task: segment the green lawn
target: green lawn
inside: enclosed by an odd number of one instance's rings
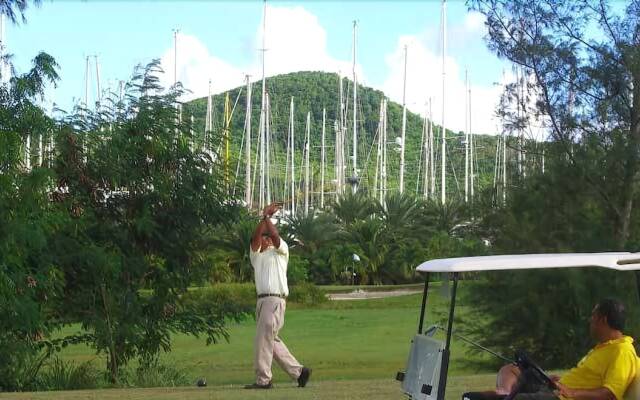
[[[119,398],[187,398],[193,399],[236,398],[341,398],[339,392],[350,393],[355,396],[360,389],[380,395],[372,398],[401,398],[399,384],[393,380],[397,371],[404,369],[411,339],[417,328],[420,306],[421,294],[393,298],[329,302],[313,308],[306,308],[292,304],[287,311],[285,327],[281,333],[282,338],[301,363],[314,369],[309,391],[294,390],[288,378],[274,364],[274,382],[279,388],[272,393],[247,396],[246,392],[237,392],[237,385],[252,382],[253,339],[255,327],[253,317],[229,327],[230,342],[206,346],[202,340],[182,335],[174,337],[173,351],[162,357],[164,361],[184,370],[194,382],[199,377],[205,377],[210,387],[206,389],[168,389],[164,397],[165,389],[123,391],[125,397],[116,394],[121,390],[81,392],[73,392],[75,397],[64,396],[64,398],[109,398],[106,393]],[[474,389],[465,383],[474,383],[474,379],[461,377],[482,373],[487,374],[492,371],[477,371],[467,364],[469,357],[462,342],[453,341],[450,374],[456,378],[461,391]],[[106,362],[86,346],[70,346],[60,355],[65,359],[78,361],[95,360],[101,368]],[[434,290],[425,326],[437,322],[442,324],[446,315],[446,305],[438,290]],[[47,393],[24,398],[63,398]],[[493,385],[485,376],[477,389]],[[462,318],[466,313],[466,307],[462,304],[457,310]],[[74,332],[74,327],[66,328],[66,333]]]
[[[297,388],[290,384],[281,384],[271,390],[265,391],[248,391],[237,385],[221,385],[203,388],[190,387],[184,388],[117,389],[94,390],[8,394],[0,395],[0,399],[33,400],[182,400],[209,400],[213,399],[228,400],[251,400],[255,399],[266,400],[331,400],[365,399],[370,400],[400,400],[408,398],[401,391],[398,382],[387,379],[372,380],[326,381],[313,382],[303,389]],[[452,377],[448,386],[446,400],[459,400],[462,393],[479,387],[486,388],[492,386],[495,379],[494,375],[477,375],[475,376]]]

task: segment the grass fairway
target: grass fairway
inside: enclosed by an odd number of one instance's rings
[[[330,400],[365,399],[370,400],[407,399],[401,392],[398,382],[387,379],[370,380],[328,381],[313,382],[303,389],[296,388],[291,384],[281,384],[271,390],[263,391],[246,391],[239,385],[221,385],[213,387],[199,388],[192,387],[182,388],[119,389],[108,389],[102,390],[6,394],[0,395],[0,399],[33,400],[157,400],[209,400],[213,399],[228,400],[250,400],[254,399],[277,400]],[[463,392],[479,387],[483,388],[490,387],[495,379],[495,375],[478,375],[470,377],[452,377],[448,386],[446,400],[459,400]]]
[[[9,398],[58,399],[165,399],[249,399],[256,398],[265,399],[402,398],[399,383],[393,380],[397,371],[404,369],[411,339],[416,332],[420,310],[421,294],[381,299],[333,301],[309,309],[290,304],[286,313],[286,321],[281,336],[294,355],[305,365],[314,368],[309,390],[297,390],[287,376],[274,364],[274,383],[278,390],[256,393],[239,390],[242,384],[253,382],[253,342],[255,323],[253,317],[229,327],[230,342],[206,346],[203,339],[179,335],[174,338],[173,351],[161,357],[164,361],[184,370],[194,383],[198,377],[206,377],[209,388],[141,389],[121,389],[69,392],[57,394],[53,393],[25,394],[23,398],[15,395]],[[450,366],[451,383],[450,398],[460,398],[461,392],[492,386],[493,374],[474,380],[473,375],[492,372],[472,369],[468,364],[468,355],[464,344],[454,340],[452,344],[452,358]],[[432,293],[425,326],[446,321],[447,303],[435,289]],[[71,346],[63,351],[62,358],[77,361],[94,360],[101,369],[105,364],[103,356],[98,356],[86,346]],[[458,315],[464,317],[467,309],[463,303],[457,308]],[[75,327],[69,327],[66,333],[74,332]]]

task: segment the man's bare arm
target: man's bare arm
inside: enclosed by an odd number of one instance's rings
[[[272,242],[276,249],[280,247],[280,238],[279,233],[277,229],[269,217],[268,217],[264,219],[266,230],[271,238]]]
[[[258,224],[255,230],[254,231],[251,241],[251,248],[254,252],[259,250],[261,245],[262,237],[262,235],[267,231],[267,227],[264,217]]]

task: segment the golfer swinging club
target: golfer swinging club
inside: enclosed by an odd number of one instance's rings
[[[289,351],[282,340],[278,337],[278,333],[283,326],[286,304],[285,300],[288,294],[287,278],[286,274],[289,255],[287,243],[281,239],[277,230],[270,218],[280,207],[276,202],[264,208],[262,218],[252,236],[250,248],[250,259],[253,267],[257,294],[255,350],[254,367],[256,375],[256,382],[245,386],[246,389],[272,389],[272,376],[271,367],[273,358],[291,378],[297,381],[299,387],[305,387],[311,375],[311,369],[302,366]]]

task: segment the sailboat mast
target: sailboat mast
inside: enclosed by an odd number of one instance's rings
[[[382,131],[382,161],[381,182],[382,186],[381,197],[381,203],[386,210],[387,182],[387,130],[388,116],[387,114],[388,102],[385,97],[383,100],[383,115],[382,122],[383,120]]]
[[[384,99],[381,99],[380,105],[379,116],[379,121],[377,135],[378,139],[377,143],[376,160],[376,171],[374,177],[374,186],[373,184],[374,191],[373,193],[375,197],[377,191],[378,198],[380,199],[382,192],[379,177],[381,177],[382,163],[382,139],[383,117],[383,105]]]
[[[476,166],[476,162],[474,146],[475,146],[474,139],[474,135],[472,131],[471,93],[470,83],[468,83],[468,122],[468,132],[470,144],[470,194],[471,200],[473,203],[474,195],[474,186]]]
[[[230,175],[229,171],[230,159],[230,132],[231,114],[231,110],[229,92],[227,92],[225,97],[224,110],[223,132],[224,148],[224,174],[225,186],[228,192],[230,188]]]
[[[263,8],[263,19],[262,52],[262,86],[261,103],[260,126],[260,180],[259,207],[261,211],[266,206],[265,201],[265,188],[266,180],[265,182],[266,166],[265,141],[267,140],[265,132],[266,120],[266,90],[265,67],[265,54],[266,50],[265,46],[266,24],[266,0],[265,0]]]
[[[429,101],[429,129],[428,133],[429,139],[429,163],[430,197],[431,199],[435,199],[435,161],[434,157],[435,153],[434,143],[433,124],[432,99],[430,96]]]
[[[245,135],[245,202],[248,209],[251,209],[252,205],[251,180],[251,108],[252,86],[250,80],[250,76],[246,75],[247,92],[246,97]]]
[[[265,130],[265,149],[266,161],[265,159],[266,167],[265,175],[266,191],[266,203],[270,205],[272,201],[271,190],[271,148],[270,144],[271,140],[270,133],[270,97],[268,93],[265,93],[266,106],[265,107],[265,118],[264,122]]]
[[[430,129],[428,120],[429,114],[428,108],[425,113],[424,121],[423,125],[424,133],[423,152],[423,156],[425,161],[423,183],[423,198],[426,199],[429,197],[429,173],[431,165],[430,164],[429,150],[430,142]]]
[[[205,126],[204,147],[206,148],[209,141],[208,139],[212,129],[212,107],[211,84],[211,79],[209,79],[208,88],[207,107],[205,121]]]
[[[404,190],[404,180],[405,158],[405,147],[406,125],[406,83],[407,61],[407,44],[404,47],[404,67],[403,90],[403,107],[402,122],[401,141],[400,164],[400,169],[399,192],[402,194]]]
[[[445,113],[446,77],[446,69],[445,65],[446,55],[446,0],[443,0],[442,5],[442,114],[441,137],[441,148],[442,152],[441,161],[441,203],[446,204],[446,136]]]
[[[310,152],[310,112],[307,113],[306,126],[305,142],[304,153],[305,171],[304,192],[304,215],[307,216],[309,211],[309,196],[310,164],[309,166]]]
[[[324,209],[324,199],[325,167],[325,138],[326,130],[325,132],[326,126],[326,109],[323,108],[322,126],[321,141],[321,171],[320,194],[320,209]]]
[[[295,215],[295,208],[296,204],[295,197],[295,147],[294,124],[294,99],[295,98],[291,97],[290,110],[290,142],[291,164],[291,216]]]
[[[177,38],[179,30],[177,29],[173,29],[174,35],[174,86],[177,85]]]
[[[96,79],[96,87],[97,91],[96,96],[96,110],[99,110],[101,101],[101,90],[100,73],[99,66],[98,55],[94,55],[95,59]]]
[[[469,121],[468,119],[469,117],[467,106],[468,108],[468,96],[465,102],[465,199],[465,203],[469,202],[468,201],[469,193],[469,131],[468,127]],[[468,87],[468,73],[465,69],[465,89],[469,88]],[[469,93],[465,90],[465,96]]]
[[[86,56],[85,65],[85,102],[84,106],[87,110],[89,106],[88,96],[89,98],[89,62],[90,64],[89,56]]]
[[[507,171],[506,166],[507,168],[506,157],[506,137],[504,128],[503,127],[502,136],[502,189],[503,205],[506,204],[507,179],[506,175]]]
[[[343,79],[339,73],[339,96],[340,100],[339,123],[336,133],[336,201],[338,196],[343,193],[344,189],[345,171],[344,164],[345,148],[344,150],[345,140],[346,123],[345,118],[345,104],[343,94]]]
[[[357,23],[354,19],[353,24],[353,71],[352,69],[353,77],[353,179],[356,180],[353,184],[353,188],[354,192],[356,192],[358,171],[357,166],[357,147],[358,143],[357,130],[357,86],[356,63],[356,49],[357,45],[356,38]]]

